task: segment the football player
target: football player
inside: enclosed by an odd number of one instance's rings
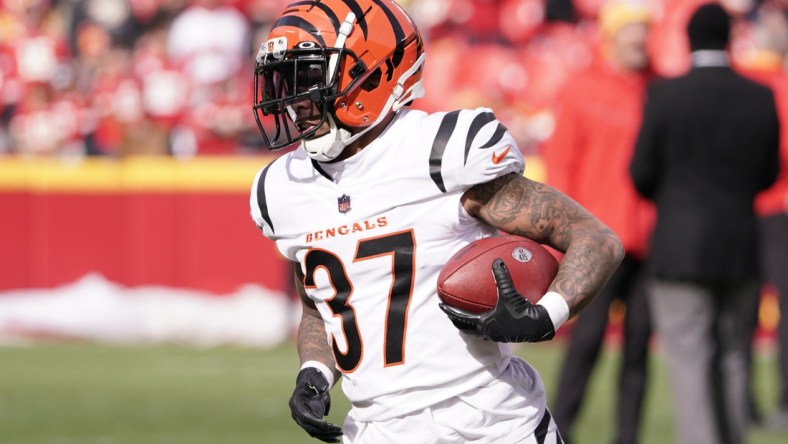
[[[622,244],[611,230],[575,202],[554,189],[522,176],[526,164],[512,136],[488,108],[428,114],[407,107],[423,94],[424,42],[411,18],[392,0],[318,0],[293,2],[280,14],[256,58],[254,110],[265,141],[271,149],[299,146],[258,171],[250,197],[252,217],[260,229],[294,265],[295,281],[304,305],[296,343],[301,363],[290,405],[293,419],[312,436],[327,442],[364,443],[406,442],[431,443],[558,443],[562,440],[548,411],[543,383],[536,370],[513,354],[510,343],[550,340],[562,323],[588,305],[623,258]],[[499,260],[491,267],[499,290],[499,304],[488,313],[471,314],[440,304],[436,289],[438,273],[451,255],[472,241],[497,234],[498,230],[529,237],[565,253],[555,280],[538,304],[532,305],[517,295],[506,267]],[[343,389],[352,406],[342,428],[323,419],[330,409],[330,389],[341,375]],[[461,63],[474,63],[472,53]]]

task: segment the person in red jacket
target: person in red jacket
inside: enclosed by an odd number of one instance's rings
[[[779,376],[781,387],[777,410],[766,419],[764,424],[768,429],[788,431],[788,272],[788,217],[788,131],[782,128],[788,128],[788,6],[772,1],[763,4],[756,12],[756,19],[753,24],[751,51],[746,51],[736,65],[745,75],[771,87],[774,93],[778,114],[781,121],[780,144],[781,167],[777,182],[758,196],[754,206],[759,217],[761,278],[765,284],[771,285],[778,295],[781,315],[777,330],[779,357]],[[750,320],[753,333],[757,326],[759,301],[758,295],[754,295]],[[757,421],[760,417],[755,400],[750,399],[751,418]]]
[[[638,278],[653,218],[653,207],[637,195],[628,175],[628,167],[640,123],[645,86],[650,77],[649,60],[646,48],[650,13],[646,7],[636,3],[615,1],[604,5],[599,14],[598,21],[601,37],[598,57],[589,69],[567,83],[559,97],[554,135],[543,145],[541,153],[545,163],[547,182],[584,205],[618,234],[624,245],[627,254],[622,264],[593,304],[576,320],[569,337],[553,412],[556,421],[570,443],[572,427],[582,403],[590,375],[597,360],[606,331],[610,306],[617,299],[625,301],[627,308],[624,324],[624,345],[618,397],[616,443],[635,443],[638,439],[641,409],[645,390],[648,343],[651,332],[646,298]]]

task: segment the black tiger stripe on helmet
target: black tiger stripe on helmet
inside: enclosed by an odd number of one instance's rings
[[[319,34],[317,28],[306,20],[300,17],[288,14],[298,12],[298,9],[289,9],[301,6],[307,6],[320,9],[327,16],[333,27],[335,34],[339,33],[341,20],[332,9],[320,0],[307,0],[290,4],[284,12],[282,17],[274,24],[274,28],[281,26],[294,26],[304,30],[315,36],[324,47],[326,43]],[[402,26],[393,11],[383,2],[379,0],[372,0],[384,13],[388,19],[392,27],[396,45],[401,45],[407,37]],[[364,35],[364,39],[367,40],[369,36],[369,28],[365,16],[371,9],[370,7],[365,12],[359,3],[354,0],[341,0],[354,14],[356,18],[356,23]],[[396,67],[401,63],[401,54],[392,61]]]
[[[302,6],[306,5],[310,6],[310,9],[316,7],[325,13],[332,25],[334,29],[335,34],[339,34],[340,27],[341,21],[334,11],[320,0],[309,0],[305,1],[302,1],[290,4],[290,7]],[[284,13],[288,13],[287,9]],[[293,13],[297,10],[292,10]]]
[[[279,27],[288,26],[295,27],[304,30],[314,37],[324,47],[326,46],[326,42],[320,34],[319,30],[312,24],[303,18],[295,15],[283,15],[273,24],[273,30]]]
[[[362,31],[364,35],[364,39],[367,40],[369,35],[369,28],[365,16],[369,9],[366,11],[363,10],[361,6],[357,1],[353,0],[341,0],[354,14],[356,18],[356,23]]]
[[[406,37],[404,30],[402,26],[397,19],[393,12],[384,3],[379,0],[373,0],[375,4],[377,4],[385,14],[391,23],[392,27],[395,37],[395,42],[398,46],[403,43]]]

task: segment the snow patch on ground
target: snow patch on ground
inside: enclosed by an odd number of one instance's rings
[[[73,283],[53,288],[0,291],[0,341],[7,343],[45,339],[81,340],[121,344],[143,344],[168,343],[208,347],[224,345],[235,345],[266,348],[277,346],[291,337],[300,306],[286,295],[255,285],[243,285],[234,294],[218,295],[204,292],[160,286],[126,287],[109,281],[99,274],[90,274]]]

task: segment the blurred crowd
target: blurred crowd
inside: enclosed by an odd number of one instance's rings
[[[238,154],[266,152],[251,113],[253,56],[275,17],[290,0],[0,0],[0,154],[37,155],[101,155],[114,156],[154,154],[186,157],[207,154]],[[416,107],[430,111],[479,106],[492,107],[517,138],[526,154],[536,153],[539,143],[550,137],[554,126],[552,103],[564,82],[593,62],[598,46],[597,12],[605,0],[401,0],[400,4],[414,16],[427,42],[426,98],[416,102]],[[650,47],[655,72],[674,76],[688,67],[683,29],[687,15],[700,0],[649,0],[653,15]],[[734,53],[746,58],[753,41],[748,27],[759,0],[724,0],[724,5],[738,17]]]

